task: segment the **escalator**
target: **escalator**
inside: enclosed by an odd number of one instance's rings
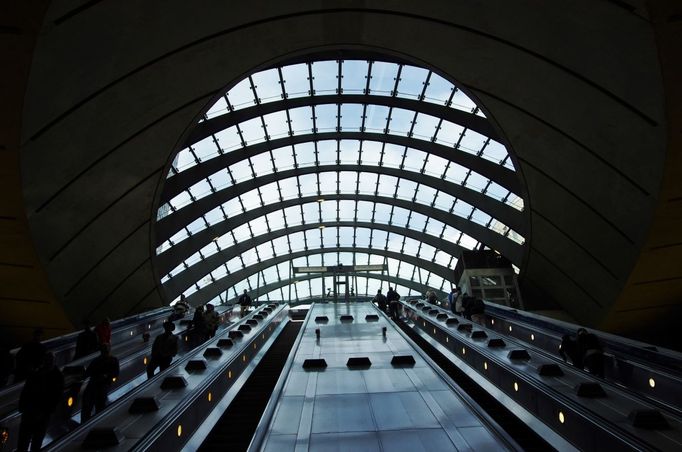
[[[471,378],[451,361],[418,334],[409,326],[400,320],[396,325],[402,330],[442,369],[491,417],[495,420],[506,433],[510,436],[526,451],[551,451],[555,449],[499,401],[480,386]]]
[[[247,449],[269,399],[300,330],[304,322],[290,321],[284,328],[257,366],[240,391],[209,433],[199,449],[203,452],[231,450],[229,451],[241,451]]]

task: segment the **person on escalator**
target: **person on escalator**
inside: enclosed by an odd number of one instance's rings
[[[98,338],[99,344],[111,344],[112,331],[111,324],[109,318],[104,318],[95,328],[95,332]]]
[[[29,374],[39,368],[43,363],[43,359],[47,351],[46,347],[42,344],[43,330],[40,327],[33,332],[32,340],[24,344],[17,353],[15,358],[14,383],[20,382],[26,379]]]
[[[238,302],[241,307],[240,313],[240,317],[244,317],[252,303],[252,299],[251,298],[248,294],[246,289],[244,289],[243,293],[239,298]]]
[[[81,423],[87,422],[92,417],[93,406],[97,414],[105,408],[110,387],[115,380],[119,375],[119,360],[115,357],[111,355],[111,345],[106,343],[100,345],[100,355],[91,362],[86,369],[85,376],[89,381],[83,395],[81,415]]]
[[[23,387],[19,400],[19,410],[21,417],[19,430],[17,452],[24,452],[29,450],[29,443],[31,451],[39,451],[46,433],[50,417],[61,400],[64,389],[64,379],[61,372],[54,362],[54,355],[50,352],[46,352],[42,358],[42,364],[35,370],[30,372]]]
[[[192,321],[190,330],[190,334],[192,342],[196,345],[200,344],[207,340],[208,336],[207,328],[205,319],[204,314],[204,306],[197,306],[195,309]]]
[[[400,295],[390,286],[386,296],[386,298],[389,304],[389,314],[392,319],[397,320],[399,317],[399,303]]]
[[[165,332],[156,337],[152,346],[150,359],[146,369],[148,378],[153,378],[157,366],[161,372],[169,367],[172,361],[173,357],[177,355],[178,349],[178,337],[172,333],[176,326],[171,322],[164,322],[163,327]]]
[[[210,338],[214,337],[220,322],[220,318],[219,314],[215,310],[215,306],[209,302],[206,306],[206,311],[204,315],[207,331],[208,337]]]
[[[470,317],[473,322],[477,323],[482,326],[485,326],[485,304],[483,300],[479,298],[474,298],[470,304]]]
[[[589,373],[604,378],[604,357],[601,344],[597,336],[583,328],[579,328],[577,331],[577,347],[579,355],[582,357],[582,363]]]
[[[448,299],[449,307],[452,313],[454,314],[458,314],[457,310],[456,309],[456,304],[459,299],[459,297],[461,293],[460,289],[455,286],[451,290],[451,291],[448,295]]]
[[[382,312],[386,312],[387,304],[387,298],[381,293],[381,289],[378,289],[377,293],[373,300],[372,301],[377,304],[379,308]]]

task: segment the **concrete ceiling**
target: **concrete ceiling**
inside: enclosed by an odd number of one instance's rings
[[[152,225],[169,162],[207,106],[227,87],[253,70],[312,52],[339,49],[375,51],[430,67],[448,76],[478,101],[515,157],[515,165],[526,186],[524,197],[528,226],[521,276],[526,297],[538,309],[555,303],[580,322],[626,333],[633,325],[619,322],[614,309],[636,264],[645,245],[660,203],[663,180],[667,198],[679,197],[679,182],[673,182],[665,163],[679,146],[679,101],[671,107],[664,96],[676,85],[669,74],[670,61],[658,53],[675,51],[660,42],[680,35],[673,2],[655,2],[657,22],[653,24],[644,1],[619,2],[584,0],[556,6],[549,2],[382,1],[204,2],[200,6],[177,0],[157,8],[146,2],[52,2],[47,9],[33,51],[28,79],[19,77],[26,87],[19,128],[23,199],[33,244],[49,280],[54,295],[70,319],[117,317],[164,304],[152,258],[156,244]],[[630,305],[630,315],[644,309],[653,325],[679,305],[682,273],[673,271],[664,304],[653,298]],[[682,262],[680,246],[668,250],[670,262]],[[679,229],[670,232],[672,243],[681,242]],[[668,123],[677,120],[674,132]]]

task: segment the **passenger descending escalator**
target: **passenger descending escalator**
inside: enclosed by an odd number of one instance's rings
[[[251,375],[233,401],[217,422],[201,446],[199,451],[224,451],[229,444],[229,451],[239,451],[247,449],[260,419],[287,359],[302,325],[300,321],[290,321],[284,328]]]

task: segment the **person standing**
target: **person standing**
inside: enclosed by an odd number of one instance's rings
[[[387,298],[381,293],[381,289],[378,289],[377,293],[373,300],[372,301],[377,304],[379,308],[382,312],[386,312],[387,304]]]
[[[99,348],[97,335],[86,321],[84,324],[84,329],[78,336],[76,342],[76,347],[73,360],[95,353]]]
[[[171,322],[166,322],[163,324],[164,332],[155,338],[151,351],[151,357],[146,369],[148,378],[153,378],[157,366],[161,372],[169,367],[172,361],[173,357],[177,355],[178,349],[178,338],[172,333],[176,326]]]
[[[448,299],[449,307],[451,311],[454,314],[458,314],[456,308],[456,304],[460,294],[460,289],[456,286],[451,289],[451,291],[448,295]]]
[[[238,301],[239,305],[241,306],[240,313],[240,317],[242,317],[248,312],[248,308],[251,306],[252,302],[251,298],[248,294],[246,289],[244,289],[243,293],[240,297]]]
[[[43,331],[40,327],[33,332],[32,340],[23,345],[16,355],[15,360],[15,370],[14,383],[24,381],[30,373],[34,371],[43,364],[43,359],[47,351],[45,347],[42,343]]]
[[[203,343],[208,337],[207,331],[206,320],[204,316],[204,306],[199,306],[195,308],[191,326],[191,330],[192,342],[196,345]]]
[[[28,374],[19,399],[19,409],[21,417],[18,439],[18,452],[27,452],[30,444],[30,451],[39,451],[48,427],[49,419],[63,396],[64,380],[62,373],[55,365],[54,356],[50,351],[43,354],[41,366]]]
[[[208,337],[210,338],[214,337],[220,322],[220,317],[215,310],[215,306],[209,302],[206,306],[206,311],[204,315]]]
[[[474,298],[470,303],[470,318],[473,322],[477,323],[482,326],[485,326],[485,304],[483,300],[479,298]]]
[[[400,296],[393,288],[389,286],[389,289],[386,295],[386,298],[389,304],[389,314],[392,319],[397,320],[399,316],[398,302],[400,298]]]
[[[111,337],[112,333],[111,324],[109,318],[104,318],[95,328],[95,332],[97,336],[99,344],[111,344]]]
[[[604,357],[601,344],[598,338],[595,334],[589,332],[584,328],[579,328],[577,331],[577,345],[578,353],[581,358],[582,363],[588,372],[599,377],[604,377]]]
[[[111,355],[111,345],[106,343],[100,345],[100,355],[91,362],[87,368],[85,374],[85,378],[89,377],[89,382],[83,394],[81,417],[81,424],[91,419],[93,407],[96,413],[101,412],[106,406],[107,399],[109,390],[114,380],[119,374],[119,362],[117,358]]]

